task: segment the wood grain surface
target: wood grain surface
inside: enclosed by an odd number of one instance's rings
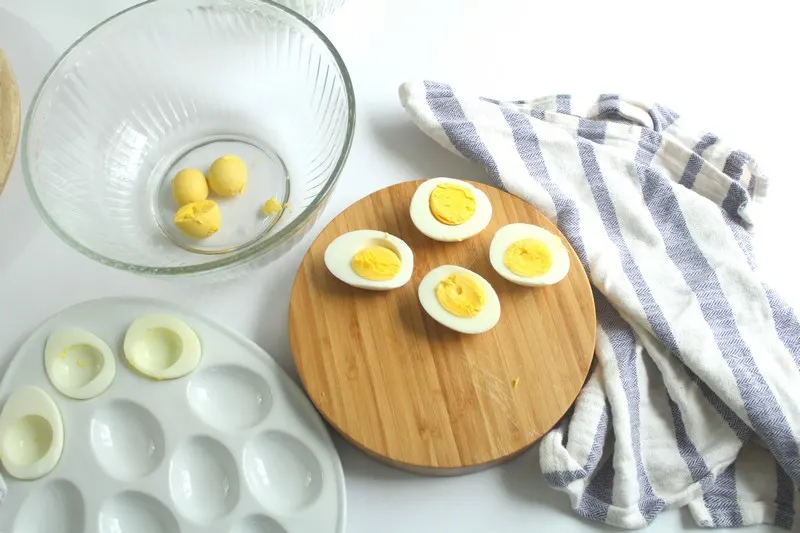
[[[13,72],[4,53],[0,49],[0,193],[2,193],[13,163],[17,148],[20,124],[20,107],[18,89]]]
[[[460,243],[440,243],[424,237],[413,225],[408,214],[410,200],[421,180],[399,184],[376,192],[348,207],[323,230],[303,259],[292,290],[289,317],[291,349],[305,389],[320,412],[337,431],[365,452],[394,466],[431,474],[458,474],[501,462],[529,448],[565,414],[585,381],[593,356],[596,328],[595,309],[589,282],[575,253],[562,236],[569,249],[571,265],[568,277],[552,287],[528,288],[512,284],[495,273],[488,260],[488,248],[495,231],[507,223],[522,222],[538,224],[561,236],[557,228],[529,204],[506,192],[477,183],[472,184],[489,194],[494,213],[491,223],[480,235]],[[326,247],[335,237],[358,228],[385,231],[402,238],[414,251],[414,274],[408,285],[385,293],[359,290],[340,282],[327,271],[323,259]],[[497,291],[503,311],[499,323],[491,331],[478,335],[457,334],[432,320],[418,304],[417,284],[428,271],[444,263],[467,267],[487,279]]]

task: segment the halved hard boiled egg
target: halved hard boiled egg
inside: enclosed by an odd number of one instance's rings
[[[489,250],[490,262],[499,275],[512,282],[528,286],[539,286],[555,284],[566,276],[570,267],[570,261],[567,249],[560,238],[542,227],[521,223],[513,223],[500,228],[493,237]]]
[[[116,374],[116,360],[111,349],[102,339],[83,329],[70,327],[56,330],[49,337],[46,343],[44,356],[46,372],[51,383],[58,391],[68,397],[81,400],[93,398],[103,393],[111,384]]]
[[[0,459],[8,474],[21,480],[31,480],[43,477],[54,469],[62,456],[64,444],[64,428],[61,414],[54,400],[44,391],[37,387],[27,386],[18,389],[11,394],[0,413]]]
[[[466,334],[476,334],[488,331],[494,327],[499,320],[501,310],[499,298],[490,283],[477,274],[467,269],[452,265],[444,265],[431,270],[421,281],[418,288],[418,297],[423,308],[434,320],[451,329]]]
[[[331,242],[326,249],[324,256],[324,262],[331,274],[343,282],[355,287],[370,290],[388,290],[404,286],[410,279],[413,272],[413,253],[410,247],[401,239],[385,232],[373,230],[356,230],[341,235]]]
[[[448,178],[435,178],[423,182],[417,189],[410,202],[410,215],[414,224],[421,233],[434,240],[446,242],[462,241],[478,234],[488,225],[492,217],[492,206],[487,195],[477,188],[465,181]]]
[[[195,370],[201,359],[202,352],[200,340],[194,330],[181,320],[172,316],[164,315],[146,315],[135,320],[126,332],[123,348],[127,362],[140,373],[158,380],[174,379],[182,377]]]

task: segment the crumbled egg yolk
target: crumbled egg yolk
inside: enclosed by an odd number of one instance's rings
[[[436,287],[436,297],[441,306],[453,315],[464,318],[468,318],[476,316],[482,309],[485,303],[485,295],[483,289],[473,277],[465,274],[452,274],[443,279]]]
[[[283,208],[279,202],[277,201],[276,197],[272,197],[263,205],[262,209],[262,213],[266,216],[270,216],[279,213]]]
[[[429,199],[429,205],[431,213],[436,219],[444,224],[453,226],[462,224],[468,220],[475,214],[476,206],[475,198],[471,190],[463,186],[452,183],[444,183],[437,186],[431,193]]]
[[[77,349],[82,345],[78,344],[76,345],[72,345],[67,347],[56,356],[60,359],[67,359],[69,352]],[[76,363],[79,366],[84,366],[83,360],[77,358]]]
[[[510,271],[522,277],[537,277],[545,274],[551,269],[553,260],[551,252],[544,242],[537,239],[529,238],[525,238],[517,241],[511,244],[506,250],[504,254],[504,264]]]
[[[392,250],[383,246],[370,246],[358,252],[351,260],[351,267],[356,274],[362,278],[373,281],[384,281],[393,279],[399,273],[401,265],[401,261],[398,255]]]
[[[221,223],[221,217],[219,206],[213,200],[202,200],[204,201],[195,202],[188,204],[180,208],[175,215],[174,222],[178,228],[189,236],[200,239],[209,237],[218,231]]]

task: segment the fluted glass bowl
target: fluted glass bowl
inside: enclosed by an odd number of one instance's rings
[[[269,0],[152,0],[123,11],[92,29],[64,53],[42,82],[29,109],[23,133],[23,168],[30,194],[40,214],[57,235],[75,249],[101,263],[124,270],[157,275],[199,274],[244,265],[260,265],[280,255],[310,228],[337,182],[352,143],[355,111],[353,89],[345,65],[329,40],[305,18]],[[193,167],[206,171],[216,156],[236,154],[248,165],[249,175],[245,193],[233,199],[217,199],[223,219],[218,232],[206,240],[194,240],[179,232],[172,221],[176,210],[171,194],[171,179],[180,168]],[[265,217],[259,208],[272,196],[286,206],[280,213]]]
[[[341,6],[345,0],[277,0],[282,4],[298,12],[313,21],[316,21],[325,16],[330,14]]]

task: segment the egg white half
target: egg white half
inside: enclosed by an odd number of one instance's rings
[[[201,343],[195,331],[184,322],[172,316],[164,315],[146,315],[135,320],[126,332],[123,348],[127,362],[140,373],[158,380],[176,379],[191,373],[199,365],[202,355]]]
[[[26,386],[16,390],[11,394],[0,413],[0,459],[8,474],[18,479],[31,480],[40,478],[48,474],[56,467],[63,453],[64,441],[64,429],[62,417],[54,400],[44,391],[38,387]]]
[[[418,297],[423,308],[434,320],[447,327],[464,334],[479,334],[490,330],[498,323],[501,313],[500,301],[493,287],[484,278],[469,270],[455,265],[444,265],[431,270],[421,281],[418,288]],[[466,318],[453,315],[440,304],[435,294],[436,288],[441,281],[451,274],[463,274],[471,276],[479,283],[485,295],[485,304],[479,313],[473,317]]]
[[[410,203],[410,215],[413,223],[421,233],[434,240],[445,242],[452,242],[463,241],[476,235],[485,229],[491,220],[493,212],[491,202],[486,194],[469,183],[460,180],[448,178],[432,178],[422,183],[415,192]],[[430,212],[430,195],[437,186],[444,183],[452,183],[469,189],[473,194],[476,204],[475,212],[471,218],[462,224],[453,226],[442,223]]]
[[[570,266],[570,258],[567,249],[560,238],[547,230],[535,225],[520,223],[514,223],[502,227],[495,234],[490,245],[489,256],[491,265],[500,276],[516,284],[527,286],[542,286],[555,284],[563,279],[568,273]],[[549,271],[539,277],[523,277],[511,271],[504,263],[504,255],[508,247],[516,241],[528,238],[532,238],[541,241],[546,245],[552,256],[552,265]]]
[[[382,231],[372,230],[356,230],[341,235],[332,241],[326,249],[324,256],[325,265],[332,275],[341,281],[355,287],[370,290],[388,290],[397,288],[406,284],[411,278],[414,266],[414,255],[412,250],[402,239]],[[394,251],[400,259],[401,264],[398,274],[390,280],[370,280],[360,277],[351,267],[352,258],[360,251],[370,246],[382,246]]]
[[[48,338],[44,351],[45,370],[52,385],[61,393],[70,398],[82,400],[93,398],[103,393],[112,383],[116,374],[116,359],[111,349],[102,339],[84,329],[68,327],[55,330]]]

